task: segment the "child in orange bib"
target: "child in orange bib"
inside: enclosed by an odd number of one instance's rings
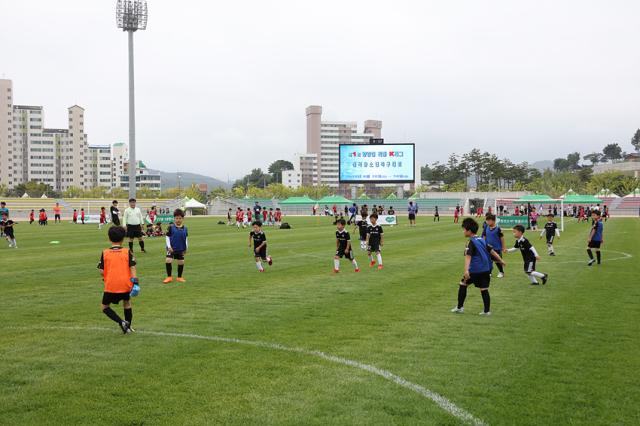
[[[132,309],[130,300],[131,294],[134,284],[138,284],[136,273],[136,262],[134,257],[130,250],[121,247],[126,235],[126,230],[122,227],[116,226],[109,229],[108,233],[109,239],[112,244],[111,248],[104,250],[100,259],[98,267],[103,277],[104,285],[104,290],[101,308],[103,313],[112,320],[117,323],[125,334],[133,332],[132,323]],[[118,304],[123,300],[124,314],[124,320],[118,316],[116,312],[111,309],[110,304]]]

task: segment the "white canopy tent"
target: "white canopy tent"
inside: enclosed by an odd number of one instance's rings
[[[640,197],[640,188],[636,188],[634,191],[629,194],[624,196],[624,198],[639,197]]]
[[[21,198],[30,198],[28,194],[28,193],[25,192],[22,196]]]
[[[47,199],[48,198],[44,192],[40,198],[43,199]]]
[[[196,209],[205,209],[206,211],[206,205],[198,201],[193,198],[186,200],[185,199],[184,208],[188,213],[192,214],[193,210]]]

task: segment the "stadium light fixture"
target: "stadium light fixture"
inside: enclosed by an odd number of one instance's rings
[[[129,97],[129,198],[135,198],[136,194],[136,168],[137,168],[135,144],[135,117],[134,72],[133,33],[138,30],[145,30],[147,26],[148,16],[148,10],[146,0],[117,0],[116,9],[116,17],[117,27],[128,33]]]

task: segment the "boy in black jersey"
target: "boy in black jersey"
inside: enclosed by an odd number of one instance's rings
[[[340,259],[344,257],[352,262],[355,272],[360,272],[357,262],[354,257],[353,251],[351,245],[350,236],[349,232],[345,230],[346,222],[344,219],[338,219],[336,225],[337,225],[336,238],[336,252],[334,258],[334,273],[338,273],[340,269]]]
[[[540,235],[540,239],[544,235],[546,235],[546,242],[548,250],[548,254],[551,256],[555,256],[555,253],[553,245],[554,240],[556,236],[560,238],[560,233],[558,229],[557,223],[555,223],[553,214],[549,213],[547,216],[547,222],[544,227]]]
[[[8,242],[10,248],[17,248],[14,232],[14,227],[16,224],[13,220],[9,219],[7,213],[3,211],[0,223],[0,230]]]
[[[267,255],[267,241],[266,236],[262,230],[262,222],[256,220],[253,224],[253,231],[250,232],[249,241],[249,245],[250,249],[253,241],[253,250],[257,268],[259,272],[264,272],[264,269],[262,265],[262,261],[266,261],[270,265],[272,265],[272,257]]]
[[[356,222],[359,234],[360,247],[362,250],[366,250],[366,244],[367,232],[368,224],[366,220],[366,217],[362,217],[362,219]]]
[[[376,213],[372,213],[369,217],[371,224],[367,228],[366,244],[368,249],[368,253],[370,264],[370,268],[374,266],[376,262],[373,257],[373,253],[376,254],[378,265],[378,270],[383,269],[383,265],[381,253],[381,248],[384,244],[384,232],[382,226],[377,224],[378,215]]]
[[[540,260],[540,257],[535,249],[528,240],[524,237],[525,229],[523,225],[516,225],[513,229],[513,234],[516,240],[514,247],[507,250],[510,253],[520,250],[524,261],[524,271],[530,279],[532,285],[539,285],[539,284],[536,278],[541,278],[543,284],[546,284],[548,280],[548,274],[535,271],[536,265],[536,260]]]

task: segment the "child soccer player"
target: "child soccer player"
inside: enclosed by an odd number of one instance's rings
[[[262,261],[266,261],[271,266],[273,262],[271,256],[267,256],[267,239],[265,234],[262,230],[262,223],[259,221],[255,221],[253,224],[253,231],[250,232],[249,239],[249,247],[251,248],[252,240],[254,246],[253,248],[256,265],[259,272],[264,272],[264,269],[262,265]]]
[[[262,224],[268,226],[268,211],[265,207],[262,211]],[[258,217],[255,219],[259,221],[261,219]]]
[[[274,226],[275,223],[274,220],[273,208],[271,208],[269,209],[268,222],[269,226]]]
[[[78,214],[77,209],[74,209],[73,212],[73,216],[72,220],[74,224],[77,224],[78,218]]]
[[[118,206],[118,202],[117,200],[113,200],[110,209],[111,221],[114,226],[120,226],[119,211]]]
[[[35,220],[35,211],[32,209],[29,214],[29,224],[31,225]]]
[[[457,205],[454,211],[454,223],[458,223],[459,219],[460,211],[460,207],[458,206]]]
[[[105,207],[101,207],[100,214],[100,218],[99,229],[102,229],[103,225],[106,224],[106,209]]]
[[[435,207],[434,216],[434,220],[432,221],[436,222],[436,219],[439,223],[440,219],[439,210],[437,204]]]
[[[593,222],[592,228],[589,234],[587,252],[590,259],[587,266],[592,266],[596,261],[593,256],[592,249],[595,249],[597,258],[597,264],[600,265],[601,263],[601,247],[603,243],[603,229],[604,225],[602,221],[601,214],[599,210],[592,210],[591,215]]]
[[[501,258],[504,250],[506,246],[503,233],[500,227],[496,223],[496,216],[492,214],[486,214],[486,225],[484,228],[482,236],[488,246],[492,247],[498,256]],[[501,262],[495,262],[499,272],[497,276],[499,278],[504,278],[504,269]]]
[[[85,222],[85,213],[84,208],[81,208],[80,217],[81,222],[84,226]]]
[[[540,260],[540,257],[537,252],[528,239],[524,237],[525,230],[524,226],[517,224],[513,229],[513,234],[516,240],[514,247],[507,250],[510,253],[520,250],[522,256],[524,261],[524,271],[530,279],[532,285],[539,285],[537,278],[541,278],[543,284],[546,284],[548,280],[548,274],[542,273],[536,271],[536,260]]]
[[[366,250],[366,241],[368,222],[364,219],[364,215],[361,219],[355,222],[356,227],[358,228],[360,245],[361,250]]]
[[[377,213],[372,213],[369,217],[371,224],[367,228],[366,244],[368,248],[368,254],[370,263],[370,267],[373,267],[376,263],[373,257],[374,252],[376,255],[379,270],[383,269],[383,265],[381,253],[381,248],[384,244],[384,232],[382,226],[378,225],[377,222],[378,217]]]
[[[13,227],[17,224],[8,218],[8,214],[4,211],[2,214],[2,219],[0,222],[0,229],[8,242],[10,248],[17,248],[17,246],[14,234],[14,230]]]
[[[166,235],[166,246],[167,250],[165,267],[166,265],[167,278],[162,282],[165,284],[172,282],[172,266],[173,260],[176,260],[178,265],[178,275],[175,281],[184,283],[183,273],[185,260],[184,260],[188,247],[188,231],[186,227],[183,223],[184,219],[184,212],[180,209],[176,209],[173,214],[174,218],[174,223],[169,226]]]
[[[239,230],[241,226],[244,227],[244,212],[241,207],[238,207],[236,213],[236,225]]]
[[[53,208],[54,216],[54,223],[62,222],[61,221],[61,208],[57,202]]]
[[[537,227],[538,221],[538,217],[539,215],[534,207],[531,211],[530,214],[530,219],[531,229],[535,231],[539,230],[538,229],[538,225]]]
[[[275,215],[275,222],[277,227],[280,227],[282,223],[282,212],[280,208],[276,208]]]
[[[345,257],[352,262],[355,272],[361,272],[356,261],[352,250],[349,231],[345,230],[346,222],[344,219],[337,219],[336,244],[336,252],[334,258],[334,273],[338,273],[340,269],[340,259]]]
[[[253,223],[251,222],[252,218],[252,212],[250,208],[247,208],[247,212],[244,214],[243,221],[243,227],[249,226],[250,223]]]
[[[458,302],[456,307],[450,311],[454,313],[464,313],[464,304],[467,294],[467,287],[471,284],[480,289],[484,307],[484,311],[479,314],[485,316],[491,315],[489,289],[491,277],[492,261],[492,257],[500,264],[505,265],[505,263],[494,249],[483,239],[477,236],[479,225],[473,218],[465,218],[462,223],[462,227],[465,237],[469,239],[465,251],[464,275],[459,284],[458,293]]]
[[[133,286],[138,284],[138,280],[136,274],[136,262],[131,251],[122,247],[127,231],[122,227],[117,226],[109,228],[108,237],[112,244],[110,248],[103,251],[98,267],[103,277],[104,285],[104,290],[101,308],[104,314],[119,325],[124,334],[133,332],[135,330],[131,327],[133,314],[130,299]],[[116,312],[111,309],[110,304],[118,304],[123,300],[124,313],[125,319],[120,318]]]
[[[544,227],[540,235],[540,239],[544,235],[546,235],[546,242],[548,250],[548,254],[551,256],[555,256],[555,253],[553,245],[554,240],[556,236],[560,238],[560,233],[558,229],[557,223],[555,223],[553,214],[549,213],[547,216],[547,222]]]

